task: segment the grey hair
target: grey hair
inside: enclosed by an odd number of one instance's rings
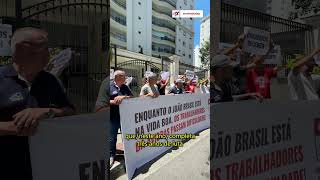
[[[149,74],[147,77],[148,82],[150,79],[157,78],[157,75],[154,73]]]
[[[43,36],[43,38],[47,39],[48,33],[40,29],[35,28],[31,27],[24,27],[26,28],[21,28],[16,30],[13,35],[11,39],[11,50],[13,55],[15,54],[16,48],[16,44],[33,39],[35,35]]]
[[[123,75],[121,74],[125,75],[125,72],[121,70],[116,70],[114,73],[114,77],[118,76],[119,75]]]

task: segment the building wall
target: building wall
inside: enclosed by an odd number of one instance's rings
[[[267,8],[267,1],[269,0],[222,0],[223,3],[225,3],[229,4],[243,8],[245,8],[257,11],[264,13],[266,12]],[[274,0],[277,1],[281,1],[279,0]]]
[[[210,16],[206,16],[208,17],[204,17],[201,22],[200,29],[200,49],[204,43],[204,42],[209,41],[210,41]]]
[[[151,50],[152,44],[149,42],[152,42],[152,1],[148,0],[131,0],[129,1],[127,0],[127,49],[131,51],[138,52],[140,52],[141,48],[143,49],[143,53],[147,55],[152,55],[152,48]]]
[[[188,64],[193,65],[194,63],[194,55],[193,51],[194,47],[194,19],[186,18],[177,18],[178,24],[176,28],[176,54],[182,57],[182,62]],[[195,5],[195,0],[177,0],[177,9],[182,10],[187,10],[194,9]]]
[[[273,16],[280,17],[286,19],[288,19],[289,13],[293,8],[292,4],[292,0],[267,0],[267,11],[266,13],[271,15]]]

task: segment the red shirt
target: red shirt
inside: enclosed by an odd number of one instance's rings
[[[265,68],[264,71],[263,75],[261,75],[259,76],[254,69],[249,71],[247,75],[247,92],[250,93],[259,93],[265,98],[271,98],[270,88],[271,82],[271,78],[276,75],[276,73],[273,69],[267,68]]]
[[[192,84],[187,84],[185,90],[191,92],[191,93],[195,93],[195,88],[196,86]]]

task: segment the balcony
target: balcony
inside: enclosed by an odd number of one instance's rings
[[[110,7],[115,11],[121,14],[122,15],[126,16],[126,5],[119,2],[119,0],[111,0],[110,3]]]
[[[110,36],[110,38],[111,44],[115,44],[115,45],[123,47],[127,47],[127,43],[120,40],[112,36]]]
[[[112,18],[110,18],[110,29],[116,29],[118,31],[125,33],[127,32],[127,27],[124,25],[116,21]]]
[[[172,10],[176,9],[176,5],[171,2],[170,1],[170,4],[168,0],[153,0],[153,9],[159,11],[159,12],[164,13],[170,16],[171,16]]]
[[[163,14],[153,10],[152,14],[154,18],[155,17],[158,17],[156,18],[161,19],[167,21],[168,23],[172,23],[170,24],[175,26],[177,23],[177,21],[170,16],[166,14]]]
[[[152,24],[157,26],[160,27],[169,29],[174,32],[176,31],[176,26],[175,24],[171,24],[166,20],[156,18],[156,16],[153,16],[152,19]]]
[[[164,32],[169,34],[173,36],[177,36],[176,35],[175,31],[172,31],[171,29],[164,27],[159,26],[155,24],[154,25],[153,23],[152,28],[154,31]]]
[[[153,36],[152,41],[153,42],[159,44],[160,44],[168,46],[175,47],[175,43],[172,42],[167,40],[162,40],[158,38],[154,38]]]

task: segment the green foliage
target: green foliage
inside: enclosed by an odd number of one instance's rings
[[[202,65],[202,67],[206,67],[209,66],[210,60],[210,42],[208,41],[206,41],[200,49],[199,51],[200,55],[199,55]]]

